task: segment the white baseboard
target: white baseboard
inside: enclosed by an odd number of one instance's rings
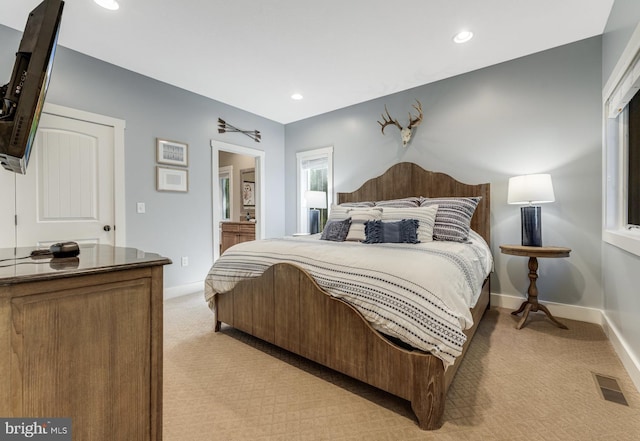
[[[609,320],[603,310],[593,308],[549,302],[540,302],[551,309],[554,316],[558,318],[564,318],[597,324],[601,326],[636,387],[640,392],[640,361],[634,355],[630,348],[615,326]],[[501,307],[508,309],[517,309],[525,299],[523,297],[491,293],[491,306]]]
[[[169,299],[199,292],[204,292],[204,280],[202,281],[195,282],[188,284],[168,288],[164,288],[164,299]]]
[[[622,338],[616,326],[610,321],[605,313],[603,313],[603,328],[625,368],[629,374],[638,391],[640,391],[640,360],[635,356],[624,338]]]
[[[597,324],[602,326],[604,320],[602,310],[593,308],[550,302],[545,302],[541,301],[540,303],[546,306],[551,310],[554,317],[563,318]],[[524,297],[491,293],[491,305],[508,309],[518,309],[525,299]]]

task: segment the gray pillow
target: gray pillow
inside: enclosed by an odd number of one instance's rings
[[[434,205],[438,205],[433,233],[433,239],[438,240],[464,242],[468,240],[470,225],[472,217],[479,202],[482,197],[453,197],[449,198],[424,198],[421,202],[421,207],[426,207]]]
[[[407,208],[412,208],[419,207],[421,199],[418,197],[410,197],[406,198],[396,199],[392,200],[376,201],[375,204],[376,207],[384,207]]]
[[[403,208],[389,207],[383,207],[382,221],[398,221],[404,219],[415,219],[419,221],[418,232],[418,240],[422,243],[433,241],[434,225],[438,208],[436,204],[428,207]]]
[[[366,238],[363,243],[419,243],[417,232],[419,221],[415,219],[405,219],[393,222],[373,221],[369,221],[365,223],[365,232]]]
[[[348,218],[343,220],[329,220],[325,226],[321,236],[321,240],[324,240],[340,242],[345,240],[349,231],[351,220],[352,219]]]

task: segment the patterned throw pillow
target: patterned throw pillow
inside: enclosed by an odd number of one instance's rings
[[[329,220],[325,226],[321,236],[321,240],[335,241],[338,242],[345,241],[350,228],[351,219],[349,218],[342,220]]]
[[[376,243],[419,243],[417,232],[419,221],[415,219],[402,219],[404,220],[391,222],[375,221],[368,221],[365,225],[365,232],[366,238],[364,242],[369,244]]]
[[[371,208],[369,209],[352,209],[348,212],[351,219],[351,225],[346,240],[349,241],[364,241],[366,237],[364,229],[365,227],[365,222],[375,220],[382,220],[382,208]]]
[[[421,207],[438,206],[433,234],[435,240],[466,242],[469,234],[471,219],[479,202],[482,197],[453,197],[449,198],[423,198],[421,202]]]
[[[382,221],[398,221],[404,219],[415,219],[419,221],[418,231],[417,232],[419,242],[428,242],[433,241],[433,233],[436,216],[438,210],[438,206],[432,206],[428,207],[402,208],[386,207],[383,208]]]
[[[348,202],[340,204],[341,207],[358,208],[370,208],[375,206],[375,202],[366,201],[362,201],[364,202]]]
[[[407,197],[409,198],[394,199],[392,200],[376,201],[375,204],[376,207],[384,207],[407,208],[412,208],[419,207],[421,199],[418,197]]]
[[[328,217],[328,221],[335,220],[343,220],[349,218],[349,212],[352,208],[340,206],[338,205],[332,204],[330,208]]]

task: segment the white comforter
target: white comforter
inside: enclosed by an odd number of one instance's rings
[[[241,280],[260,276],[267,268],[278,262],[290,263],[305,269],[327,293],[350,303],[379,331],[400,339],[414,347],[431,353],[441,358],[446,366],[452,364],[461,353],[466,337],[462,331],[474,324],[469,309],[475,305],[485,279],[491,270],[493,262],[489,247],[479,235],[472,231],[468,244],[438,241],[416,244],[369,244],[346,242],[339,243],[319,240],[319,236],[289,237],[240,243],[229,249],[215,262],[205,281],[205,298],[215,315],[214,294],[228,292]]]

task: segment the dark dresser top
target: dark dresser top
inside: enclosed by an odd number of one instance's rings
[[[20,283],[54,279],[129,269],[170,264],[171,260],[154,253],[145,252],[134,248],[116,247],[108,245],[88,245],[80,244],[80,254],[76,257],[62,258],[40,257],[31,257],[31,253],[35,248],[0,248],[0,287]]]

